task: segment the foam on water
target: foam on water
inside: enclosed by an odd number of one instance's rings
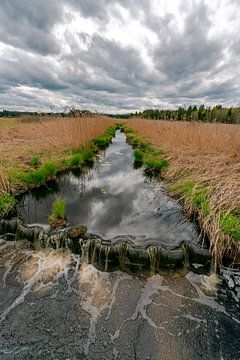
[[[92,359],[101,343],[109,350],[112,358],[121,358],[124,347],[126,354],[134,354],[126,342],[126,334],[131,337],[137,329],[144,327],[149,334],[155,338],[157,343],[163,340],[171,346],[179,346],[176,339],[187,339],[196,347],[196,337],[198,333],[207,333],[223,342],[223,329],[230,324],[236,329],[240,329],[239,300],[238,294],[240,282],[240,277],[238,272],[230,270],[224,270],[219,282],[214,275],[208,277],[190,272],[185,276],[161,275],[155,275],[149,278],[133,276],[120,272],[109,273],[100,271],[85,263],[83,259],[66,251],[47,250],[35,251],[30,251],[25,243],[18,244],[1,242],[0,270],[1,278],[1,291],[9,292],[13,283],[18,292],[11,302],[0,302],[0,321],[2,325],[8,324],[14,316],[17,320],[18,314],[18,308],[24,304],[30,310],[32,302],[40,296],[50,301],[63,301],[67,309],[72,302],[76,302],[80,312],[79,325],[84,321],[85,325],[80,347],[84,355]],[[144,342],[144,338],[136,337],[136,346],[149,348]],[[2,348],[2,354],[12,354],[6,344]],[[225,348],[221,345],[218,354],[227,359],[224,355]],[[16,352],[12,352],[16,356],[22,352],[16,346]],[[238,351],[236,344],[232,354]],[[27,347],[23,347],[25,352],[30,351]],[[46,318],[38,321],[46,322]],[[33,326],[41,326],[40,322]],[[36,301],[34,307],[39,306]],[[166,360],[170,358],[166,353]],[[65,295],[67,299],[62,300]],[[232,302],[227,301],[232,298]],[[225,282],[226,286],[221,285]],[[231,296],[226,294],[235,294]]]

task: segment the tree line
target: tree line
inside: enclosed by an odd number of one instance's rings
[[[142,112],[136,112],[135,115],[136,116],[148,119],[170,120],[185,121],[196,121],[217,123],[240,124],[240,107],[229,107],[231,108],[222,107],[222,105],[217,105],[211,108],[203,105],[198,106],[194,105],[195,106],[183,107],[178,107],[178,109],[174,110],[147,109]]]

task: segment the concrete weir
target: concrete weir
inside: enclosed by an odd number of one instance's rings
[[[123,238],[116,241],[105,240],[96,235],[87,232],[86,227],[82,226],[64,228],[54,232],[50,231],[49,227],[44,227],[37,225],[25,225],[22,220],[17,218],[9,220],[4,219],[0,220],[0,237],[7,241],[15,241],[26,240],[32,249],[47,248],[62,250],[70,249],[75,254],[81,255],[82,261],[86,264],[91,264],[103,271],[114,271],[119,270],[129,272],[141,272],[151,274],[159,273],[163,269],[174,270],[185,268],[190,268],[196,264],[202,265],[206,269],[210,268],[211,260],[211,256],[209,251],[190,244],[184,243],[177,249],[167,249],[162,246],[152,244],[145,247],[133,244],[131,241]]]

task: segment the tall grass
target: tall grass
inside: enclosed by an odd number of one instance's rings
[[[183,197],[186,211],[190,214],[196,213],[204,231],[210,239],[216,263],[220,263],[225,254],[230,254],[235,262],[240,261],[240,241],[239,237],[240,215],[240,125],[191,123],[185,122],[144,120],[135,118],[127,121],[128,125],[140,134],[143,140],[147,140],[157,149],[163,149],[166,157],[171,164],[165,176],[175,187],[173,193]]]
[[[8,126],[0,128],[0,208],[9,209],[13,204],[12,197],[8,194],[15,193],[19,189],[26,188],[30,186],[39,186],[55,176],[57,172],[70,167],[77,167],[92,161],[96,149],[110,142],[111,138],[114,134],[115,128],[109,129],[110,126],[117,122],[113,119],[97,116],[92,117],[75,118],[47,117],[32,117],[25,122],[21,119],[8,123]],[[99,144],[91,141],[98,138]],[[4,213],[0,210],[0,216]]]
[[[105,117],[96,116],[93,117],[73,118],[50,117],[46,119],[37,118],[35,122],[33,117],[30,122],[24,122],[20,121],[8,127],[0,128],[0,152],[5,160],[16,161],[29,161],[32,159],[33,155],[45,153],[52,151],[59,152],[66,150],[68,148],[77,148],[85,145],[91,140],[103,134],[107,128],[116,122],[115,120]]]

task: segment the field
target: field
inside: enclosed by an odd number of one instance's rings
[[[2,119],[0,125],[0,189],[7,190],[10,181],[10,189],[13,185],[11,182],[13,173],[17,171],[29,169],[29,163],[35,159],[42,163],[50,158],[54,161],[63,156],[63,154],[72,149],[86,146],[89,141],[100,135],[110,126],[114,123],[114,120],[107,118],[95,116],[95,117],[74,118],[46,117],[32,118],[30,117],[17,120],[9,119]]]
[[[137,119],[128,120],[128,125],[139,133],[143,139],[147,139],[157,148],[164,150],[166,158],[170,161],[170,166],[165,176],[169,183],[172,193],[183,197],[186,210],[191,214],[197,212],[197,216],[203,228],[210,238],[213,249],[218,261],[222,258],[223,252],[229,251],[233,258],[239,253],[240,245],[240,222],[239,218],[240,200],[240,127],[236,125],[178,122],[160,121]]]
[[[183,200],[183,205],[190,216],[195,217],[210,240],[216,264],[220,263],[224,257],[228,257],[238,264],[240,251],[240,155],[240,127],[236,125],[198,123],[194,122],[161,121],[133,118],[124,122],[144,141],[150,142],[156,150],[164,151],[164,158],[168,160],[170,166],[163,173],[170,193]],[[43,117],[15,119],[2,119],[0,125],[0,190],[4,196],[10,192],[16,192],[21,184],[22,173],[30,171],[51,160],[55,164],[63,163],[63,158],[68,167],[75,164],[80,166],[82,154],[74,152],[74,149],[87,147],[90,141],[103,134],[108,128],[119,120],[96,115],[91,117],[77,118]],[[52,164],[48,164],[47,174],[54,175],[56,171]],[[34,181],[39,183],[40,180],[35,176]],[[41,175],[34,170],[37,176]]]

